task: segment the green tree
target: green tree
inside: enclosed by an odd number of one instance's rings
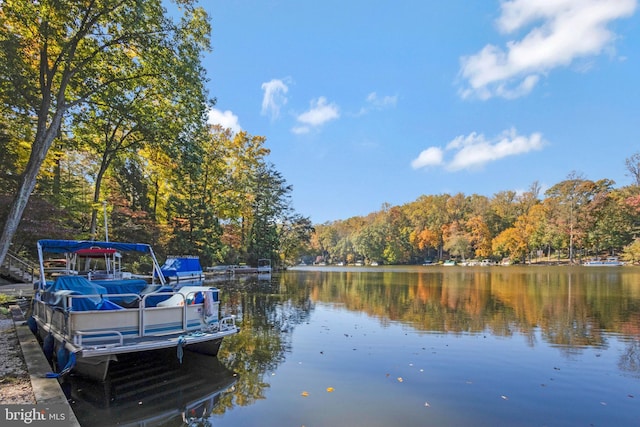
[[[299,214],[294,214],[287,217],[278,225],[279,258],[279,262],[284,265],[291,265],[295,264],[309,243],[314,229],[310,219]]]
[[[253,180],[252,191],[254,198],[251,205],[251,218],[245,217],[245,221],[249,220],[250,225],[247,240],[247,260],[255,265],[258,259],[263,258],[274,259],[280,246],[280,235],[278,229],[290,215],[292,211],[290,199],[291,187],[282,176],[280,172],[276,171],[273,165],[262,164],[259,168]]]
[[[385,233],[383,225],[375,222],[371,222],[364,227],[353,233],[353,245],[356,253],[362,256],[367,260],[372,261],[382,260],[384,258],[385,242]]]
[[[205,260],[237,262],[239,258],[246,255],[247,234],[251,224],[244,219],[252,217],[252,204],[256,197],[254,191],[257,187],[253,184],[268,152],[263,146],[265,137],[251,136],[245,132],[234,134],[229,130],[214,126],[183,149],[176,161],[177,165],[167,189],[166,216],[173,230],[173,235],[169,244],[172,251],[194,251]]]

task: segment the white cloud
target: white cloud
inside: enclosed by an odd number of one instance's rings
[[[443,163],[443,150],[438,147],[429,147],[421,152],[418,157],[411,162],[412,169],[417,169],[432,166],[437,166]]]
[[[326,97],[321,97],[316,100],[312,100],[311,103],[310,109],[303,113],[297,116],[297,121],[303,125],[292,129],[292,132],[299,134],[308,132],[314,127],[318,127],[332,120],[338,119],[340,115],[338,106],[334,103],[328,104]]]
[[[272,120],[278,118],[280,114],[280,110],[282,106],[286,105],[288,100],[286,96],[289,89],[285,81],[278,79],[272,79],[271,81],[262,83],[261,87],[264,92],[262,103],[261,115],[270,115]]]
[[[496,22],[499,30],[507,34],[515,32],[536,24],[520,40],[508,40],[505,49],[492,45],[487,45],[477,54],[461,58],[461,75],[468,85],[460,91],[462,97],[476,96],[482,99],[487,99],[494,96],[513,98],[525,95],[531,92],[541,77],[554,68],[570,65],[576,59],[598,55],[609,47],[616,36],[606,27],[611,21],[632,15],[636,8],[637,0],[508,0],[501,3],[501,15]]]
[[[367,100],[368,104],[375,108],[380,109],[391,107],[395,107],[397,103],[397,96],[388,96],[379,97],[376,92],[372,92],[367,96]]]
[[[238,117],[229,110],[222,111],[215,109],[213,109],[208,112],[208,118],[207,123],[214,125],[220,125],[221,127],[231,129],[235,133],[242,131],[242,128],[239,123]]]
[[[431,166],[443,165],[447,170],[454,171],[465,169],[477,169],[493,161],[534,151],[541,150],[547,143],[539,132],[526,136],[518,135],[515,129],[509,129],[493,139],[488,139],[482,134],[472,133],[466,136],[459,136],[447,144],[445,151],[438,147],[430,147],[423,151],[411,164],[414,169]],[[444,161],[444,152],[454,152],[451,161]]]
[[[371,92],[366,98],[366,105],[361,108],[354,116],[361,116],[366,114],[373,110],[382,110],[395,107],[397,103],[398,96],[393,96],[387,95],[380,98],[376,92]]]
[[[304,134],[309,133],[310,129],[309,127],[305,126],[296,126],[291,129],[292,133],[300,135],[300,134]]]

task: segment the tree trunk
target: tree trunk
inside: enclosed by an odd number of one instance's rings
[[[90,228],[90,237],[92,241],[99,240],[97,237],[97,219],[98,209],[96,206],[100,203],[101,184],[105,173],[108,166],[108,161],[103,159],[100,169],[96,177],[95,184],[93,201],[92,214]]]
[[[23,175],[17,192],[11,204],[8,216],[3,228],[2,235],[0,239],[0,264],[3,263],[21,219],[25,208],[32,193],[36,185],[36,180],[42,164],[50,148],[60,126],[63,113],[59,109],[54,115],[51,124],[47,127],[44,119],[40,119],[36,136],[32,147],[31,154]]]

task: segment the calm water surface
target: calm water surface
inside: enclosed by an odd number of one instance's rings
[[[131,372],[122,372],[100,387],[74,379],[67,386],[76,412],[83,426],[115,425],[180,426],[192,421],[194,425],[235,426],[640,426],[640,268],[542,267],[413,267],[339,268],[299,268],[272,276],[270,282],[251,278],[216,283],[223,291],[224,312],[237,314],[242,333],[224,341],[217,361],[184,352],[189,367],[172,368],[173,361],[151,362],[142,360]]]

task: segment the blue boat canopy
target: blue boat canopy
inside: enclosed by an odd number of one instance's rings
[[[102,241],[86,241],[64,240],[55,240],[46,239],[38,241],[38,245],[42,248],[43,252],[56,253],[72,253],[82,249],[98,248],[109,249],[115,249],[119,251],[131,251],[147,253],[151,253],[151,246],[147,244],[137,243],[106,242]]]

